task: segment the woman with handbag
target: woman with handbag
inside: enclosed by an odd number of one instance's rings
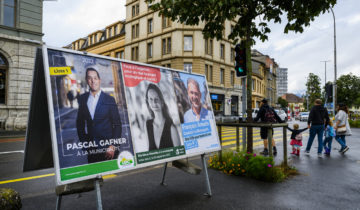
[[[337,113],[335,117],[335,124],[334,129],[336,130],[336,134],[335,138],[337,142],[341,145],[341,149],[338,151],[341,152],[343,155],[347,150],[348,152],[349,148],[346,144],[345,136],[349,136],[352,134],[351,131],[348,120],[348,109],[346,105],[342,103],[338,103],[340,104],[337,107]]]

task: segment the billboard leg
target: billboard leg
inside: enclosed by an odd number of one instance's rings
[[[95,179],[95,187],[97,198],[97,208],[98,210],[102,210],[103,209],[102,206],[102,202],[101,195],[100,186],[99,179]]]
[[[203,195],[210,197],[212,196],[210,184],[207,168],[205,157],[205,154],[202,154],[201,156],[203,169],[205,177],[206,186],[207,192]]]
[[[163,175],[161,183],[161,185],[166,186],[165,179],[166,172],[167,168],[167,162],[165,162],[164,167]]]
[[[57,197],[56,206],[56,210],[60,210],[61,206],[62,195],[58,195]]]

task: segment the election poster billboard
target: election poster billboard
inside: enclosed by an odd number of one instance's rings
[[[134,167],[135,163],[128,118],[126,101],[124,93],[122,77],[117,73],[121,70],[119,62],[89,56],[70,53],[49,49],[47,53],[48,70],[50,82],[50,90],[52,98],[53,117],[56,133],[56,151],[58,159],[59,179],[64,181],[129,167]]]
[[[55,168],[57,185],[66,184],[97,177],[108,174],[131,170],[220,150],[221,146],[218,137],[214,115],[211,105],[209,90],[204,75],[192,74],[172,69],[65,49],[49,47],[44,45],[42,49],[43,65],[37,65],[45,75],[45,81],[33,79],[38,83],[44,82],[46,86],[46,96],[39,97],[43,90],[35,89],[44,86],[34,84],[30,112],[29,122],[36,122],[44,116],[38,117],[33,113],[41,113],[36,103],[42,103],[35,98],[47,98],[47,105],[49,116],[49,126],[44,126],[50,130],[53,157]],[[28,139],[34,135],[29,135],[26,141],[26,158],[36,154],[34,150],[28,148],[32,148],[44,140]],[[29,164],[25,164],[29,170],[41,166],[29,158]],[[42,132],[37,125],[31,133]]]

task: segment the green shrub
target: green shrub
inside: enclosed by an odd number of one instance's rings
[[[239,176],[244,176],[264,181],[271,182],[280,182],[284,180],[287,176],[297,174],[297,170],[294,168],[285,167],[281,166],[276,166],[272,157],[257,156],[256,154],[242,152],[224,151],[221,160],[218,155],[214,155],[209,158],[209,167],[215,169],[219,170],[227,174],[231,174]]]
[[[21,200],[19,193],[12,189],[8,188],[0,188],[0,209],[5,210],[17,210],[21,209],[22,205]]]
[[[360,120],[349,120],[349,122],[350,126],[356,128],[360,128]]]

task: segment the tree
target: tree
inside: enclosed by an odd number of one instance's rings
[[[236,44],[240,39],[245,42],[246,54],[247,80],[247,121],[252,122],[252,77],[251,54],[251,47],[255,42],[255,38],[259,38],[262,42],[268,39],[267,34],[271,32],[268,23],[272,22],[279,23],[285,18],[287,23],[284,29],[285,34],[289,31],[303,32],[305,26],[309,26],[311,21],[321,14],[326,12],[336,4],[336,0],[317,0],[313,1],[295,0],[288,1],[286,0],[159,0],[159,2],[152,5],[151,10],[159,11],[159,15],[170,17],[172,21],[176,21],[188,25],[197,25],[201,22],[205,23],[203,30],[204,38],[211,38],[222,39],[226,20],[237,21],[232,31],[228,38]],[[252,129],[248,129],[247,137],[248,141],[247,149],[248,153],[253,151],[252,146]],[[156,0],[145,0],[150,4]]]
[[[312,73],[310,73],[307,79],[306,85],[307,89],[306,94],[308,96],[308,100],[307,102],[309,105],[309,110],[314,105],[314,101],[321,98],[320,77]]]
[[[288,107],[288,102],[284,99],[281,97],[279,97],[277,103],[280,104],[281,107],[284,108]]]
[[[337,102],[342,103],[344,103],[349,107],[356,105],[356,99],[360,97],[360,91],[359,93],[360,85],[360,78],[350,73],[350,74],[340,76],[336,82],[337,86]]]

